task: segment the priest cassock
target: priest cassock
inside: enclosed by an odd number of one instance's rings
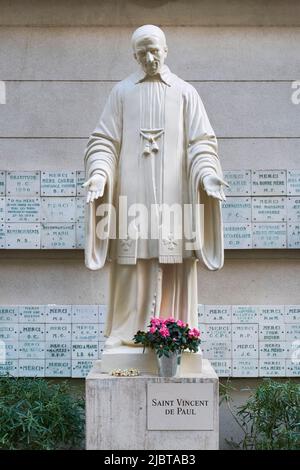
[[[85,164],[87,196],[85,262],[88,268],[94,270],[102,268],[106,262],[110,263],[110,294],[106,327],[107,347],[114,347],[121,344],[132,344],[133,335],[139,330],[145,329],[153,316],[168,317],[172,316],[188,323],[192,327],[198,327],[197,306],[197,261],[201,262],[210,270],[219,270],[223,264],[223,235],[221,213],[221,201],[225,199],[223,187],[228,184],[224,181],[217,151],[217,141],[202,102],[194,87],[173,74],[164,63],[168,51],[164,32],[154,25],[145,25],[136,30],[131,38],[134,55],[141,69],[113,87],[97,127],[90,137],[85,154]],[[132,220],[128,215],[133,216],[134,209],[138,208]]]

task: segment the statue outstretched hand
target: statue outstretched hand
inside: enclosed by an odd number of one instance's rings
[[[98,174],[95,174],[89,178],[81,187],[88,188],[86,203],[90,203],[99,198],[103,196],[106,182],[106,177],[102,175]]]
[[[203,181],[202,182],[204,189],[208,195],[220,200],[221,201],[226,201],[226,199],[223,186],[229,187],[229,184],[221,178],[216,175],[212,174],[208,174],[203,177]]]

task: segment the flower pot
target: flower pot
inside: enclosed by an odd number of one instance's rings
[[[181,356],[181,352],[170,352],[168,357],[164,356],[164,355],[160,357],[157,355],[158,369],[158,375],[161,377],[173,377],[179,375],[180,370]]]

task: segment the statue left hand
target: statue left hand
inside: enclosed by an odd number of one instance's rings
[[[229,187],[229,184],[225,181],[216,175],[210,174],[203,177],[203,185],[205,192],[206,190],[207,195],[211,196],[221,201],[226,201],[226,199],[224,191],[223,186]]]

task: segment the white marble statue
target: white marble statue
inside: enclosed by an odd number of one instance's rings
[[[151,24],[137,28],[132,37],[133,52],[140,69],[114,86],[96,128],[89,139],[85,155],[85,162],[87,198],[85,263],[88,268],[94,270],[101,269],[106,262],[110,262],[110,293],[106,328],[107,348],[122,344],[132,344],[132,338],[138,329],[145,329],[151,316],[174,317],[189,323],[193,327],[197,327],[197,261],[201,262],[210,270],[219,270],[223,264],[223,234],[221,214],[221,201],[225,200],[224,187],[228,184],[224,181],[217,151],[217,141],[202,102],[195,88],[172,73],[164,63],[168,52],[165,36],[161,29]],[[139,217],[128,219],[131,232],[114,234],[114,217],[117,213],[117,226],[126,215],[122,200],[126,200],[127,209],[137,204],[141,207]],[[174,207],[182,209],[187,206],[187,217],[171,222],[167,211],[161,207]],[[188,243],[196,238],[186,236],[196,232],[197,243],[193,245]],[[102,204],[107,204],[107,212],[99,212]],[[147,228],[145,214],[152,214]],[[141,225],[146,228],[141,236]]]

